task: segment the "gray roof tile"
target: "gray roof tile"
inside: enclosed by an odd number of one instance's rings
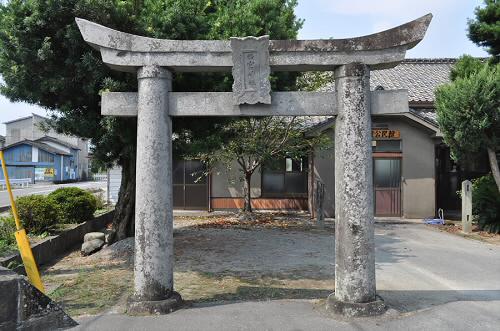
[[[439,85],[450,82],[450,72],[457,59],[441,58],[435,59],[406,59],[397,66],[393,68],[373,71],[371,72],[370,83],[372,91],[381,85],[385,90],[398,89],[407,89],[410,103],[434,103],[434,92]],[[320,89],[322,91],[334,91],[334,83],[333,80]]]
[[[395,89],[408,89],[409,103],[434,103],[434,91],[440,85],[450,82],[450,73],[453,66],[456,61],[455,59],[407,59],[397,66],[390,69],[371,71],[371,90],[381,86],[386,90]]]

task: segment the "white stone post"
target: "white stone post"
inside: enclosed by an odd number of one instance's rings
[[[462,232],[469,235],[472,231],[472,183],[468,180],[462,181],[461,199],[462,197]]]
[[[335,83],[338,107],[338,112],[335,128],[335,271],[335,293],[328,297],[328,308],[334,312],[346,316],[364,316],[382,313],[385,309],[385,305],[376,295],[375,270],[374,224],[373,182],[371,140],[371,126],[369,68],[365,64],[353,63],[338,67],[335,71]]]
[[[172,74],[164,68],[157,66],[146,66],[138,69],[138,107],[136,173],[135,241],[134,286],[134,293],[129,301],[128,310],[129,314],[144,314],[167,313],[175,309],[179,304],[181,300],[179,295],[173,291],[173,265],[174,261],[173,244],[173,205],[172,182],[172,126],[171,119],[168,113],[168,98],[172,83]]]

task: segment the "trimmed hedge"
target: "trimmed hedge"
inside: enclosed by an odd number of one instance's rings
[[[53,200],[57,207],[58,219],[58,223],[81,223],[86,221],[92,219],[97,208],[97,199],[89,192],[79,188],[73,187],[63,187],[65,188],[60,188],[50,193],[46,198]]]
[[[490,174],[473,180],[473,189],[472,193],[473,213],[480,229],[492,233],[500,233],[500,194],[496,184],[492,175]]]
[[[48,231],[57,224],[72,223],[81,223],[93,219],[97,206],[97,200],[90,192],[74,187],[66,187],[55,190],[47,196],[39,195],[30,195],[16,198],[16,204],[20,219],[27,232],[37,235]]]
[[[42,195],[30,195],[16,198],[16,206],[18,210],[19,216],[24,228],[30,233],[36,234],[40,234],[47,231],[58,222],[58,215],[57,206],[54,200]]]

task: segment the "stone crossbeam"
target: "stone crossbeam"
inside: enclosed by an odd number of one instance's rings
[[[269,63],[272,71],[331,71],[337,66],[355,62],[363,63],[369,66],[371,70],[381,69],[391,67],[403,60],[407,50],[413,48],[424,36],[433,15],[429,14],[415,20],[391,29],[362,37],[343,39],[313,40],[269,40]],[[101,52],[103,62],[109,65],[113,69],[130,72],[136,72],[139,67],[153,65],[168,67],[170,71],[186,72],[231,71],[233,64],[230,41],[218,40],[169,40],[157,39],[134,35],[114,30],[87,20],[76,18],[77,23],[85,41]]]
[[[168,110],[170,116],[333,116],[337,115],[336,96],[331,92],[273,92],[270,105],[259,104],[255,105],[234,105],[232,92],[169,92]],[[371,115],[397,114],[409,112],[407,90],[389,90],[387,91],[371,91]],[[134,92],[108,92],[102,94],[101,115],[130,117],[137,116],[138,102],[138,94]]]

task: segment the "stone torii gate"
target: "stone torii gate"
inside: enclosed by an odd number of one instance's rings
[[[179,305],[182,297],[174,291],[173,280],[172,126],[171,116],[298,116],[323,115],[336,116],[335,141],[335,219],[335,293],[329,296],[327,306],[335,312],[348,316],[373,315],[384,311],[384,304],[376,294],[375,275],[374,222],[371,141],[371,115],[392,115],[408,111],[407,91],[370,91],[369,71],[393,67],[403,60],[407,50],[412,48],[422,40],[433,16],[429,14],[418,19],[395,28],[367,36],[347,39],[319,40],[269,40],[267,36],[259,37],[233,38],[229,41],[211,40],[161,40],[123,33],[77,17],[76,21],[85,41],[101,52],[103,62],[115,70],[136,73],[138,78],[138,93],[103,93],[101,114],[115,116],[137,116],[137,160],[136,181],[134,293],[129,302],[129,314],[168,313]],[[270,71],[335,71],[335,92],[270,92],[269,75]],[[234,79],[233,92],[172,92],[172,72],[210,72],[215,71],[232,71]]]

